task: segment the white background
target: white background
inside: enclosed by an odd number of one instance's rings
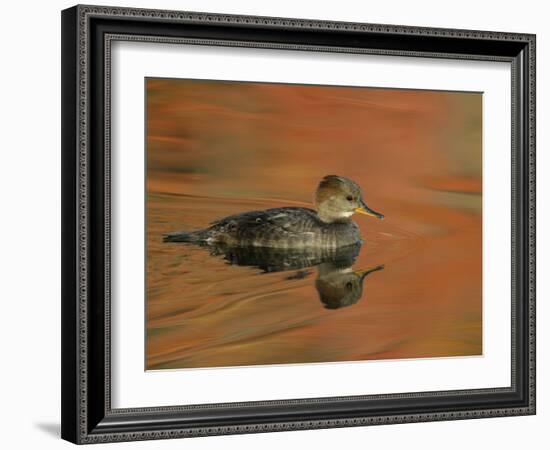
[[[3,319],[0,328],[1,355],[0,388],[2,431],[0,438],[4,448],[68,448],[70,444],[59,441],[60,311],[60,22],[59,10],[72,5],[68,2],[54,0],[49,2],[14,2],[3,6],[1,87],[2,160],[0,182],[2,203],[1,242]],[[240,449],[317,447],[376,448],[462,449],[466,447],[503,449],[524,447],[543,448],[548,443],[547,428],[550,418],[550,392],[545,382],[548,378],[550,327],[544,326],[548,320],[548,307],[544,300],[550,295],[548,279],[542,276],[550,271],[547,253],[550,249],[548,234],[550,215],[548,203],[542,194],[550,189],[550,177],[540,177],[538,211],[538,299],[538,416],[524,417],[299,432],[217,437],[187,440],[117,444],[118,448],[185,448],[193,449],[226,448]],[[357,2],[342,0],[335,2],[283,1],[258,2],[235,0],[229,2],[209,0],[145,1],[134,0],[130,3],[111,0],[106,4],[280,16],[526,32],[538,34],[538,173],[542,174],[550,169],[548,153],[543,150],[550,146],[546,124],[550,119],[550,89],[542,81],[550,77],[548,53],[550,36],[544,2],[530,1],[517,2],[501,1],[482,2],[466,0],[448,3],[442,8],[440,2],[416,1]]]
[[[511,289],[510,154],[511,76],[509,63],[317,53],[230,48],[116,42],[112,48],[112,211],[112,344],[113,377],[112,402],[114,408],[126,408],[170,405],[410,392],[510,386],[510,310]],[[143,218],[144,214],[144,98],[143,81],[145,76],[154,77],[243,80],[413,88],[483,92],[483,357],[409,359],[325,364],[302,364],[199,370],[143,371],[144,347],[135,343],[144,342],[144,251],[136,242],[144,242]],[[335,391],[331,381],[335,379],[347,380]],[[396,377],[395,373],[407,373],[402,377]]]

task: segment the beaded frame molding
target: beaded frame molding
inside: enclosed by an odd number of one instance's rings
[[[198,436],[492,417],[535,414],[535,35],[522,34],[279,18],[212,14],[78,5],[62,12],[62,438],[78,444]],[[511,63],[512,231],[512,293],[511,386],[494,388],[395,394],[126,409],[111,408],[110,297],[110,93],[111,43],[116,40],[275,49],[494,61]]]

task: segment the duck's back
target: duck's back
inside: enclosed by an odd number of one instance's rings
[[[206,241],[225,243],[229,245],[287,248],[316,247],[334,247],[352,244],[360,240],[360,236],[357,227],[353,222],[335,223],[327,224],[321,221],[314,210],[308,208],[294,207],[287,207],[283,208],[276,208],[259,211],[251,211],[226,217],[212,223],[211,227],[207,229],[208,235]]]

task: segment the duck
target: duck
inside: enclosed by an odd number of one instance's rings
[[[164,233],[163,242],[185,242],[203,245],[218,245],[291,249],[316,248],[335,248],[352,245],[362,241],[359,228],[352,218],[355,213],[371,216],[380,219],[384,219],[384,215],[370,208],[364,200],[360,186],[350,178],[336,175],[327,175],[322,178],[315,192],[314,201],[315,209],[303,207],[285,207],[243,212],[218,219],[211,223],[209,227],[193,231],[180,231]]]

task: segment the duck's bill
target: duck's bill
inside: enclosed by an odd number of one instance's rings
[[[362,278],[364,278],[369,274],[376,271],[383,270],[385,266],[383,264],[373,267],[371,267],[367,269],[355,270],[354,273]]]
[[[375,211],[370,208],[363,202],[361,207],[357,208],[354,209],[355,212],[366,215],[378,218],[379,219],[384,219],[384,215]]]

